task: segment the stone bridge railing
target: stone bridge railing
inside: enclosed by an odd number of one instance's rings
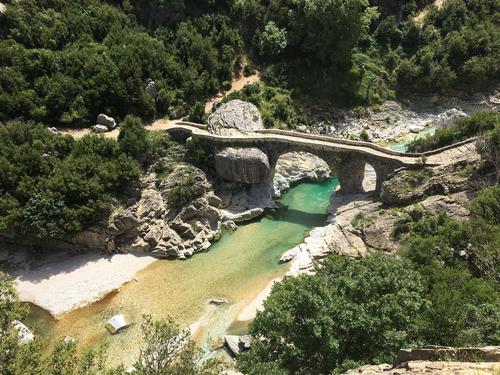
[[[364,178],[365,163],[370,164],[375,170],[377,176],[376,189],[380,190],[382,183],[397,169],[403,167],[420,167],[424,156],[436,155],[448,149],[472,142],[474,138],[469,139],[454,145],[424,153],[402,153],[367,142],[347,140],[324,136],[298,133],[289,131],[268,129],[260,130],[248,134],[236,135],[217,135],[208,132],[206,125],[187,122],[180,122],[166,130],[172,133],[181,133],[186,138],[190,136],[197,138],[204,143],[205,147],[213,147],[216,151],[226,147],[259,147],[269,158],[269,163],[273,172],[279,157],[284,153],[298,151],[305,151],[316,155],[326,161],[339,179],[343,191],[348,192],[362,191],[362,182]],[[427,164],[429,166],[440,164]]]

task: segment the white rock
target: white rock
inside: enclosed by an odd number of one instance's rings
[[[231,351],[234,355],[238,355],[240,353],[239,342],[239,336],[231,335],[227,335],[225,336],[224,337],[225,343],[226,343]]]
[[[418,133],[424,130],[425,128],[423,126],[415,125],[411,125],[413,126],[409,126],[411,127],[409,128],[412,133]]]
[[[34,334],[30,331],[28,327],[21,322],[15,319],[12,323],[14,327],[14,328],[18,330],[19,340],[21,344],[26,344],[33,340],[34,338]]]
[[[299,251],[299,247],[297,246],[285,252],[280,258],[280,263],[286,263],[294,259],[297,255]]]
[[[111,117],[104,114],[99,114],[97,118],[96,124],[98,125],[102,125],[108,128],[108,130],[111,130],[115,128],[117,124],[116,123],[115,119]]]
[[[108,330],[113,334],[117,333],[118,331],[123,329],[127,327],[129,324],[127,323],[123,314],[118,314],[109,319],[105,325]]]
[[[97,124],[97,125],[92,126],[91,129],[93,132],[100,133],[108,132],[109,130],[107,126]]]

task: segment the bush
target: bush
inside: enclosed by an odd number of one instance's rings
[[[359,138],[363,141],[368,142],[369,140],[369,136],[366,130],[364,128],[360,133],[360,134]]]
[[[123,152],[139,161],[143,162],[149,147],[147,133],[140,118],[132,116],[127,116],[124,121],[120,125],[120,132],[118,137],[118,141],[120,148]]]
[[[93,135],[88,135],[76,141],[69,137],[50,133],[44,126],[17,121],[0,125],[0,162],[2,177],[0,181],[0,232],[45,245],[47,240],[64,238],[73,235],[94,223],[105,215],[111,204],[111,199],[121,193],[138,180],[140,171],[136,162],[122,152],[116,141]]]
[[[340,371],[359,364],[391,362],[399,349],[416,343],[418,324],[416,317],[425,309],[426,303],[423,297],[423,290],[418,273],[408,268],[408,264],[398,259],[381,255],[374,255],[360,260],[352,260],[339,256],[331,256],[320,269],[318,275],[286,279],[283,283],[275,285],[269,297],[264,303],[265,310],[258,313],[256,319],[251,323],[250,332],[260,338],[250,351],[238,356],[238,366],[244,373],[257,374],[259,368],[276,367],[285,373],[308,374],[323,374]]]
[[[450,126],[436,130],[434,134],[422,138],[418,138],[408,144],[408,152],[422,152],[431,150],[446,146],[475,136],[483,134],[500,126],[500,114],[495,111],[485,111],[483,112],[478,112],[466,117],[460,118],[454,121]]]
[[[256,69],[253,65],[249,64],[246,64],[243,70],[243,75],[244,77],[248,77],[254,75],[256,73]]]

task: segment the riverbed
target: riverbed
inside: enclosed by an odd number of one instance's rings
[[[332,179],[321,183],[302,182],[289,190],[280,201],[284,208],[267,214],[262,218],[241,226],[234,232],[225,232],[219,241],[212,245],[208,252],[196,255],[187,261],[157,261],[138,273],[136,279],[124,285],[120,290],[109,295],[101,301],[60,316],[55,321],[49,314],[34,306],[27,322],[43,340],[48,351],[58,339],[69,336],[77,339],[82,347],[95,347],[99,344],[107,344],[108,364],[115,365],[122,363],[129,366],[136,356],[140,345],[140,324],[142,315],[148,314],[157,319],[171,317],[182,327],[190,326],[196,331],[195,338],[205,349],[220,339],[227,331],[244,330],[248,322],[240,322],[235,319],[273,280],[282,278],[288,269],[287,265],[279,264],[278,260],[281,254],[303,241],[309,230],[324,223],[330,199],[339,181]],[[123,313],[133,325],[116,335],[110,335],[105,328],[106,320],[118,313]],[[217,305],[209,303],[211,299],[226,300],[225,304]]]

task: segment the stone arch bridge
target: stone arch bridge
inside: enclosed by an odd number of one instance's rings
[[[305,152],[315,155],[324,160],[339,180],[342,193],[354,193],[363,191],[362,183],[364,178],[365,164],[370,164],[376,172],[376,191],[380,191],[383,182],[387,180],[390,174],[400,168],[420,168],[425,161],[425,166],[436,166],[446,163],[454,155],[449,151],[474,142],[473,138],[436,150],[424,153],[400,153],[368,142],[354,141],[324,136],[306,134],[295,132],[270,129],[260,130],[249,133],[239,133],[235,135],[219,135],[210,133],[205,125],[187,122],[179,122],[166,128],[167,132],[175,139],[184,141],[191,137],[197,140],[203,148],[216,152],[228,147],[241,148],[250,147],[260,149],[268,156],[271,170],[270,178],[273,177],[276,164],[281,155],[291,152]]]

